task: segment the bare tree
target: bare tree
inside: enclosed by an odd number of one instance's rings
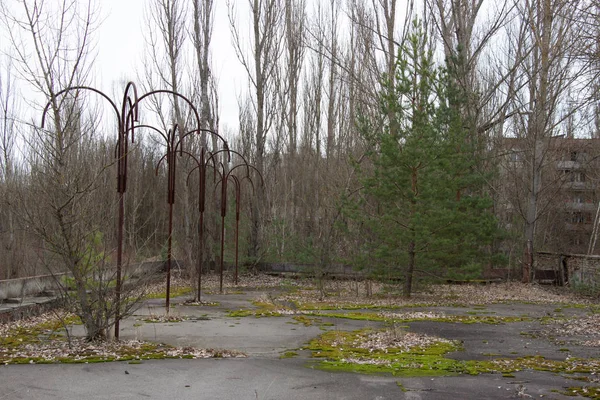
[[[93,106],[78,89],[62,94],[62,89],[83,85],[87,82],[91,63],[91,39],[97,20],[92,3],[69,0],[54,2],[39,0],[22,0],[10,7],[2,2],[0,16],[7,27],[15,66],[20,76],[48,101],[44,114],[45,122],[41,128],[32,123],[24,136],[29,173],[19,194],[19,215],[32,233],[36,235],[45,250],[39,255],[52,272],[68,272],[68,278],[61,280],[64,289],[72,287],[74,295],[65,292],[63,298],[80,317],[90,340],[105,339],[117,313],[125,316],[134,304],[128,301],[115,302],[113,285],[115,271],[110,261],[111,247],[103,232],[112,231],[107,209],[98,205],[96,198],[102,191],[101,178],[113,161],[108,147],[97,142],[99,122]],[[32,104],[41,116],[43,107]]]
[[[525,57],[519,68],[524,85],[514,85],[523,89],[516,92],[514,104],[519,106],[519,112],[512,126],[517,136],[522,138],[521,155],[524,167],[520,170],[523,196],[513,203],[523,222],[523,245],[522,278],[524,282],[529,282],[533,261],[538,223],[550,210],[557,188],[565,180],[554,180],[555,184],[550,185],[543,175],[553,163],[550,141],[552,137],[557,135],[559,126],[573,112],[563,112],[570,88],[576,88],[577,77],[584,75],[587,66],[576,62],[570,48],[578,42],[578,31],[574,16],[578,5],[578,1],[568,2],[545,0],[523,1],[519,6],[519,11],[526,34],[524,44],[530,50],[523,53]]]
[[[16,222],[13,210],[14,202],[11,198],[11,193],[14,189],[15,179],[15,144],[17,137],[16,121],[15,120],[18,109],[14,84],[14,77],[12,73],[12,64],[7,61],[5,70],[0,72],[0,150],[1,154],[0,165],[0,197],[3,204],[0,225],[0,242],[2,246],[5,269],[3,276],[7,279],[13,278],[17,276],[16,242]]]
[[[284,10],[280,0],[249,0],[251,37],[250,35],[250,54],[246,53],[244,41],[235,17],[236,10],[232,2],[228,3],[230,25],[237,56],[247,72],[251,91],[252,107],[256,119],[253,139],[255,150],[252,160],[258,170],[266,177],[266,155],[268,134],[274,121],[274,114],[277,109],[274,100],[277,66],[281,51],[281,32]],[[263,192],[259,191],[257,195],[258,201],[253,203],[251,216],[252,224],[250,236],[249,255],[256,260],[260,255],[260,226],[264,213],[265,200]]]

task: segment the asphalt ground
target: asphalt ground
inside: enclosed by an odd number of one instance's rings
[[[157,341],[173,345],[240,350],[247,354],[248,358],[183,360],[156,360],[133,364],[122,362],[91,364],[14,365],[0,367],[0,399],[287,399],[425,399],[429,400],[541,398],[546,399],[574,399],[560,393],[570,386],[582,386],[572,375],[533,371],[521,371],[509,376],[498,374],[485,374],[470,376],[411,378],[327,372],[314,368],[316,362],[307,351],[298,350],[311,339],[330,329],[350,331],[367,327],[380,327],[379,323],[339,318],[323,319],[334,326],[302,325],[289,316],[256,318],[252,317],[233,318],[227,315],[230,310],[252,308],[251,300],[262,294],[256,290],[243,293],[205,296],[204,301],[218,302],[218,306],[195,306],[175,305],[170,314],[191,318],[181,322],[165,323],[146,323],[144,319],[164,313],[164,300],[149,300],[133,316],[122,322],[121,338]],[[461,341],[465,350],[448,355],[456,359],[479,360],[495,357],[514,357],[538,355],[551,359],[563,360],[567,357],[600,358],[599,349],[578,345],[569,338],[547,338],[543,331],[548,328],[537,320],[496,325],[448,323],[426,321],[409,323],[409,330]],[[555,305],[515,304],[490,305],[485,308],[441,307],[422,309],[412,308],[408,311],[435,311],[459,315],[529,316],[535,318],[554,315],[557,311]],[[562,317],[575,318],[586,315],[587,309],[569,308],[560,310]],[[297,350],[298,357],[281,359],[280,355],[289,350]],[[73,334],[82,334],[81,326],[74,326]]]

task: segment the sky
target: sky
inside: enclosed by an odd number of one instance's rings
[[[100,27],[96,32],[95,39],[97,46],[97,56],[95,65],[96,77],[94,84],[107,93],[112,93],[114,82],[126,81],[130,80],[138,83],[137,73],[141,68],[145,45],[144,33],[149,29],[145,26],[144,17],[146,0],[103,0],[99,3],[100,12],[103,17]],[[215,21],[212,39],[212,61],[213,73],[217,80],[220,108],[221,128],[236,129],[238,122],[238,97],[247,90],[247,80],[245,71],[236,56],[232,43],[226,4],[226,0],[216,0],[215,5]],[[245,13],[240,10],[237,17],[243,25],[245,19]]]

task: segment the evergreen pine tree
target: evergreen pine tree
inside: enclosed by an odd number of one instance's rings
[[[408,297],[412,290],[415,273],[426,273],[449,278],[468,278],[480,273],[485,249],[497,232],[497,224],[490,210],[491,200],[481,194],[482,179],[470,140],[459,110],[460,92],[453,84],[450,74],[436,68],[426,35],[418,22],[414,22],[411,36],[399,51],[395,84],[384,89],[381,96],[382,107],[380,129],[374,128],[374,122],[363,124],[362,129],[370,148],[367,159],[368,165],[359,165],[363,187],[361,201],[355,204],[353,216],[369,234],[365,245],[369,261],[379,267],[378,271],[390,277],[399,275],[404,281],[403,294]]]

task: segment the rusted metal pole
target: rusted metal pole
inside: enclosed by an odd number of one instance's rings
[[[236,219],[235,248],[235,270],[234,281],[236,286],[238,283],[238,266],[239,224],[240,206],[241,198],[240,194],[241,190],[241,186],[240,179],[231,173],[238,168],[246,168],[246,175],[243,179],[248,179],[253,186],[252,180],[250,177],[250,169],[254,169],[258,174],[264,186],[264,181],[262,176],[258,170],[253,166],[247,163],[243,156],[235,151],[230,151],[239,155],[244,162],[235,166],[226,173],[223,167],[220,183],[221,183],[221,215],[222,219],[221,228],[221,257],[220,280],[220,293],[223,293],[223,280],[224,232],[225,218],[227,210],[227,183],[230,178],[233,182],[235,187],[236,203]]]
[[[172,252],[173,213],[173,205],[175,202],[175,188],[176,184],[175,180],[176,174],[176,154],[177,148],[175,143],[175,139],[177,128],[176,124],[168,133],[167,157],[168,171],[168,194],[169,214],[168,237],[167,268],[166,299],[165,306],[167,315],[169,314],[170,306],[170,290],[171,274]]]
[[[117,191],[119,195],[117,239],[118,243],[117,248],[117,270],[115,294],[115,317],[114,336],[115,340],[119,339],[120,331],[122,283],[122,278],[124,214],[124,195],[126,190],[128,163],[128,135],[131,131],[132,142],[134,139],[135,122],[139,119],[139,111],[137,89],[133,82],[128,82],[125,88],[122,102],[119,129],[117,153],[118,161]],[[129,94],[130,90],[133,92],[133,97]]]
[[[236,217],[235,240],[235,268],[234,283],[237,287],[238,283],[238,270],[239,270],[238,266],[239,254],[238,250],[239,246],[239,228],[240,206],[240,195],[241,187],[239,179],[234,175],[229,176],[234,183],[235,190],[236,208]]]
[[[86,86],[75,86],[66,88],[56,93],[55,97],[61,96],[73,90],[77,91],[82,90],[89,91],[99,95],[110,103],[111,107],[115,112],[118,124],[117,135],[117,147],[115,153],[117,168],[117,190],[119,197],[117,231],[117,266],[115,296],[114,337],[117,341],[119,338],[119,333],[122,284],[122,265],[124,213],[124,194],[126,191],[128,144],[128,135],[131,133],[132,142],[134,137],[135,122],[139,121],[139,100],[136,85],[132,82],[128,82],[125,88],[120,110],[115,102],[103,92],[97,89]],[[46,105],[42,114],[41,128],[45,126],[45,119],[53,100],[51,99]]]
[[[198,276],[197,283],[197,301],[201,303],[201,296],[202,276],[203,264],[204,246],[203,242],[204,220],[205,203],[206,181],[206,171],[205,156],[206,150],[203,146],[200,151],[200,158],[199,160],[194,157],[197,162],[199,170],[199,199],[198,197],[199,205],[199,223],[198,227],[199,243],[199,247],[197,265],[197,272]]]
[[[197,271],[198,275],[197,284],[197,301],[201,303],[201,287],[202,281],[203,257],[203,225],[204,227],[203,220],[203,212],[200,212],[198,228],[199,240],[199,247],[197,265]]]
[[[173,205],[171,202],[169,205],[169,219],[168,230],[169,234],[168,238],[167,261],[167,271],[166,294],[166,299],[165,306],[167,315],[169,314],[170,306],[170,293],[171,271],[172,247],[172,235],[173,213]]]
[[[224,228],[225,222],[225,217],[226,216],[222,215],[221,232],[221,240],[220,261],[220,280],[219,291],[221,295],[223,292],[223,285],[224,263],[224,244],[225,226]]]
[[[220,253],[221,257],[220,262],[220,293],[223,294],[223,284],[224,262],[224,247],[225,225],[225,219],[227,207],[227,180],[225,176],[221,180],[221,239],[221,249]]]
[[[236,213],[236,222],[235,243],[235,284],[237,287],[238,283],[238,257],[239,229],[239,210],[237,210]],[[239,204],[239,196],[237,200]]]
[[[114,334],[115,341],[119,339],[120,323],[120,305],[122,285],[122,263],[123,241],[124,212],[124,192],[119,192],[119,208],[117,240],[118,241],[117,248],[117,271],[115,295],[116,307],[115,315]]]

